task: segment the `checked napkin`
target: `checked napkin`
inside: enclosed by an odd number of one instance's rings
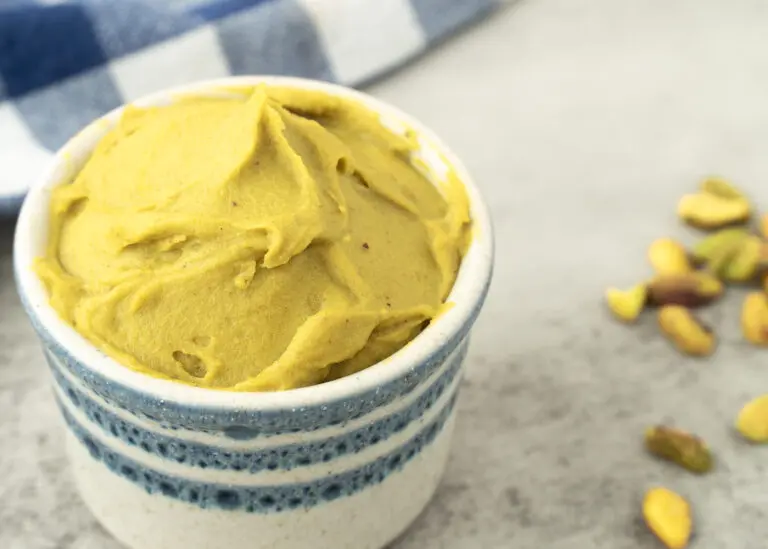
[[[0,0],[0,212],[15,212],[30,183],[55,150],[88,122],[125,102],[156,90],[195,81],[237,74],[292,75],[326,80],[356,86],[390,71],[494,8],[495,0]]]

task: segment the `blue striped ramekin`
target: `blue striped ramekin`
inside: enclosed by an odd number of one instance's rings
[[[449,299],[454,305],[397,354],[357,374],[317,386],[277,393],[241,393],[207,390],[145,376],[120,365],[96,349],[57,316],[32,268],[33,260],[44,253],[48,228],[48,206],[51,188],[71,181],[99,140],[120,116],[121,108],[90,125],[62,149],[26,199],[18,221],[14,253],[17,284],[27,312],[41,340],[53,380],[54,395],[67,429],[67,449],[80,493],[95,516],[117,539],[133,549],[301,549],[306,548],[379,549],[402,532],[421,512],[433,494],[445,468],[470,332],[485,298],[491,278],[493,259],[492,229],[486,207],[465,169],[446,147],[420,123],[392,107],[359,92],[326,83],[281,77],[241,77],[207,82],[161,92],[136,102],[141,105],[165,104],[180,95],[220,93],[225,89],[260,83],[320,90],[355,100],[380,113],[382,122],[394,131],[414,130],[421,144],[419,156],[436,182],[447,176],[449,165],[467,187],[473,221],[473,239]]]

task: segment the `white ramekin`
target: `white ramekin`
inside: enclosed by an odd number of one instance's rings
[[[119,108],[90,125],[63,147],[26,198],[18,222],[15,241],[15,270],[20,295],[43,346],[53,376],[55,395],[68,429],[67,446],[79,490],[94,515],[118,539],[133,549],[249,549],[286,548],[379,549],[402,532],[424,508],[436,489],[446,463],[470,331],[484,301],[491,278],[493,261],[492,226],[479,192],[459,160],[423,125],[396,109],[362,93],[331,84],[293,78],[253,76],[204,82],[156,93],[134,103],[140,105],[167,104],[180,95],[217,93],[220,89],[263,83],[317,90],[353,99],[380,113],[383,122],[395,131],[415,130],[421,144],[420,155],[437,182],[445,176],[449,164],[467,187],[473,222],[473,240],[449,299],[454,305],[406,347],[388,359],[357,374],[314,387],[276,393],[238,393],[207,390],[148,377],[124,367],[102,353],[59,318],[49,304],[47,293],[32,269],[33,260],[43,254],[47,240],[50,191],[57,185],[66,184],[85,162],[96,144],[122,114]]]

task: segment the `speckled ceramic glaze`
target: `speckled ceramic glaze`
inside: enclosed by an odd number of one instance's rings
[[[381,114],[383,123],[397,131],[413,128],[420,137],[420,156],[436,182],[446,175],[448,162],[467,186],[474,224],[474,239],[449,300],[456,304],[399,353],[359,374],[314,387],[279,393],[247,394],[205,390],[143,376],[108,359],[57,317],[30,265],[43,253],[47,235],[47,209],[51,187],[69,181],[120,114],[119,109],[85,129],[57,154],[54,163],[30,193],[19,217],[15,246],[15,267],[21,298],[41,340],[52,375],[55,397],[68,430],[67,445],[73,469],[83,500],[106,528],[133,549],[226,549],[380,548],[402,532],[424,508],[436,488],[446,463],[470,330],[487,292],[492,266],[492,232],[486,209],[465,170],[437,138],[410,117],[361,93],[327,84],[288,78],[246,77],[198,84],[153,95],[137,104],[164,104],[180,93],[209,94],[224,87],[262,82],[316,89],[358,100]]]

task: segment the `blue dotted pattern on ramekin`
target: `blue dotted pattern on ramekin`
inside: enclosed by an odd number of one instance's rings
[[[74,376],[82,381],[89,390],[113,404],[137,416],[160,424],[169,429],[185,429],[213,433],[222,432],[232,438],[248,439],[260,436],[313,431],[327,427],[340,425],[363,416],[410,393],[437,370],[468,334],[479,313],[488,291],[490,281],[489,277],[476,304],[463,325],[454,335],[446,340],[432,355],[399,378],[367,391],[321,405],[265,411],[261,410],[237,410],[207,406],[190,406],[155,397],[115,382],[78,362],[70,353],[51,337],[38,321],[36,313],[21,292],[21,301],[34,327],[44,344],[67,369]]]
[[[289,444],[258,450],[243,451],[190,441],[144,429],[121,418],[88,397],[75,387],[52,364],[51,369],[62,392],[73,406],[83,412],[90,422],[128,445],[139,448],[160,458],[203,469],[244,471],[255,473],[265,470],[289,470],[321,463],[327,463],[344,456],[357,453],[382,442],[403,430],[430,410],[451,384],[459,372],[469,346],[464,342],[448,367],[428,389],[407,407],[361,428],[339,435],[316,441]],[[68,421],[74,421],[67,409],[60,403],[61,412],[68,417]]]
[[[445,425],[455,405],[458,393],[456,391],[434,420],[407,442],[393,451],[358,468],[305,483],[248,487],[229,484],[216,484],[187,479],[152,470],[110,449],[92,437],[86,430],[70,417],[65,416],[70,429],[86,448],[94,459],[102,462],[113,472],[141,487],[149,493],[162,495],[207,509],[237,510],[252,513],[265,513],[286,511],[302,508],[309,508],[360,492],[371,486],[381,483],[391,474],[399,470],[433,441]]]

